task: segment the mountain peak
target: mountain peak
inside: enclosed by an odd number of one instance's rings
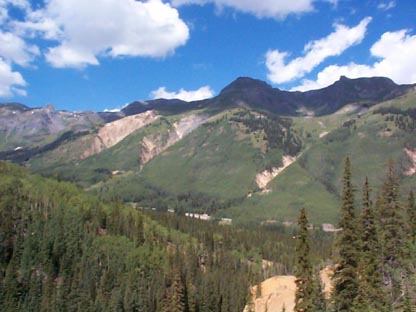
[[[398,86],[394,81],[389,78],[385,77],[367,77],[353,78],[349,78],[343,75],[332,85],[353,85],[359,88],[395,88]]]
[[[231,92],[240,91],[246,89],[273,89],[270,85],[263,81],[256,79],[248,77],[239,77],[234,81],[223,89],[220,93],[221,94],[226,94]]]

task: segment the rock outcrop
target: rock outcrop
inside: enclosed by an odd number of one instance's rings
[[[137,130],[149,124],[159,118],[160,116],[153,111],[148,111],[143,113],[126,117],[106,124],[100,128],[91,145],[88,149],[84,151],[80,158],[83,159],[88,157],[99,153],[103,150],[111,147],[115,145],[132,133]]]
[[[298,157],[286,155],[288,156],[283,156],[282,161],[283,165],[280,167],[276,167],[271,170],[266,170],[256,175],[256,183],[260,189],[264,191],[265,192],[267,192],[267,187],[268,183],[274,179],[276,177],[284,170],[294,162],[295,162],[297,158]]]

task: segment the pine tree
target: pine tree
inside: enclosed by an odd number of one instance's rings
[[[384,301],[384,295],[382,289],[382,265],[380,253],[381,251],[381,247],[379,241],[376,220],[373,206],[370,197],[370,188],[367,176],[363,187],[362,202],[362,207],[360,225],[359,229],[361,233],[360,242],[360,258],[358,270],[359,282],[359,290],[354,302],[354,311],[382,311],[385,306]]]
[[[325,297],[324,288],[324,286],[320,275],[320,271],[315,274],[314,289],[314,293],[312,297],[313,303],[313,312],[326,312],[327,310],[327,301]]]
[[[406,262],[408,258],[408,239],[405,228],[405,223],[403,219],[403,208],[399,202],[399,195],[397,177],[394,170],[394,165],[391,161],[389,165],[387,177],[382,189],[381,199],[379,204],[381,237],[383,248],[382,252],[383,258],[383,282],[387,291],[390,303],[395,306],[401,305],[403,297],[403,284],[407,274],[406,269]]]
[[[415,201],[413,191],[410,191],[408,199],[407,212],[407,217],[409,221],[410,237],[413,244],[416,242],[416,212]]]
[[[181,312],[185,311],[184,294],[183,284],[182,283],[179,271],[177,271],[174,275],[172,283],[172,285],[167,289],[167,293],[165,299],[163,310],[163,312]]]
[[[296,260],[295,275],[296,279],[295,308],[295,312],[305,312],[312,311],[313,305],[314,281],[313,269],[310,260],[310,246],[308,228],[308,222],[305,209],[302,209],[298,220],[299,231],[296,242]]]
[[[357,276],[358,260],[358,242],[357,227],[354,204],[354,195],[351,177],[351,166],[348,156],[345,161],[345,165],[343,177],[343,188],[341,202],[341,218],[339,222],[339,226],[342,230],[339,235],[337,244],[339,255],[339,260],[333,275],[334,285],[332,297],[335,311],[350,311],[354,300],[358,292],[358,280]]]

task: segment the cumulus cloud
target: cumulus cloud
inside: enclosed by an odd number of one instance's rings
[[[316,0],[298,0],[294,1],[280,0],[264,0],[260,1],[246,0],[173,0],[171,1],[174,6],[178,6],[188,4],[195,4],[202,5],[210,3],[215,4],[217,8],[221,9],[224,7],[229,7],[242,12],[253,14],[259,18],[273,18],[280,19],[284,18],[290,14],[299,14],[312,11],[314,9],[313,4]],[[336,0],[328,0],[325,2],[336,3]]]
[[[19,95],[26,95],[26,91],[22,88],[26,86],[26,83],[21,74],[12,70],[11,66],[0,57],[0,97],[9,97],[16,94]]]
[[[357,26],[350,28],[344,25],[339,24],[335,25],[335,31],[326,37],[318,40],[312,41],[305,45],[304,50],[304,56],[296,58],[287,63],[286,60],[289,56],[289,53],[276,50],[271,50],[266,53],[266,65],[269,72],[268,79],[272,82],[277,84],[291,81],[300,78],[309,73],[326,59],[332,56],[337,56],[341,54],[348,48],[361,42],[365,35],[367,27],[372,18],[368,17],[360,22]]]
[[[331,84],[338,79],[342,75],[352,78],[379,76],[384,76],[393,79],[396,83],[403,84],[416,83],[416,59],[413,52],[416,51],[416,35],[410,35],[408,30],[402,30],[395,32],[385,32],[378,41],[374,43],[370,50],[371,55],[379,60],[370,65],[351,63],[343,66],[333,65],[327,67],[317,74],[317,80],[304,80],[301,85],[297,86],[293,90],[303,91],[325,87]]]
[[[194,101],[210,98],[214,96],[214,91],[208,86],[204,86],[196,90],[188,91],[181,88],[178,92],[171,92],[167,91],[165,87],[161,87],[151,92],[150,96],[154,99],[164,98],[165,99],[178,99],[189,102]]]
[[[39,48],[36,46],[27,44],[23,39],[12,33],[8,32],[2,32],[0,29],[0,56],[9,61],[17,64],[22,66],[26,66],[35,59],[34,58],[40,54]]]
[[[27,85],[21,74],[13,69],[13,65],[28,66],[40,53],[38,47],[34,45],[28,44],[19,36],[8,30],[3,30],[9,23],[11,19],[9,15],[9,10],[12,6],[16,10],[20,10],[25,14],[30,8],[29,2],[25,0],[2,0],[0,3],[0,97],[10,97],[14,95],[26,95],[26,91],[23,88]]]
[[[49,0],[45,7],[29,14],[24,22],[16,23],[15,27],[31,35],[40,34],[46,39],[52,39],[58,41],[58,45],[50,47],[45,56],[48,62],[55,67],[82,67],[99,64],[98,57],[138,56],[143,57],[163,57],[173,52],[178,47],[185,44],[189,37],[189,28],[180,18],[177,10],[170,5],[159,0],[150,0],[146,2],[131,0]]]
[[[49,64],[58,68],[70,67],[75,68],[81,68],[91,65],[98,65],[100,57],[164,57],[172,53],[179,47],[186,43],[189,37],[189,28],[179,16],[177,9],[160,0],[137,1],[133,0],[48,0],[43,2],[43,6],[34,9],[28,0],[0,0],[0,56],[2,60],[0,73],[1,77],[1,94],[23,94],[22,90],[13,86],[24,86],[24,80],[20,73],[13,70],[14,65],[29,66],[41,53],[39,47],[28,42],[41,42],[43,55]],[[20,11],[19,18],[13,18],[9,15],[11,9]]]

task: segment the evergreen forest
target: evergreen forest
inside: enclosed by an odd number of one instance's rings
[[[192,312],[240,312],[253,310],[251,287],[274,275],[296,275],[295,311],[407,311],[416,311],[416,259],[414,250],[416,241],[416,209],[413,193],[401,194],[393,163],[389,163],[381,189],[373,190],[367,178],[360,187],[352,184],[353,169],[348,158],[345,162],[340,203],[338,231],[330,234],[310,226],[305,208],[300,211],[297,226],[269,224],[242,227],[186,218],[179,209],[176,213],[143,210],[121,202],[99,198],[69,183],[33,175],[27,169],[5,162],[0,162],[0,311],[119,311]],[[331,295],[325,298],[318,274],[319,270],[329,266],[333,271]]]

